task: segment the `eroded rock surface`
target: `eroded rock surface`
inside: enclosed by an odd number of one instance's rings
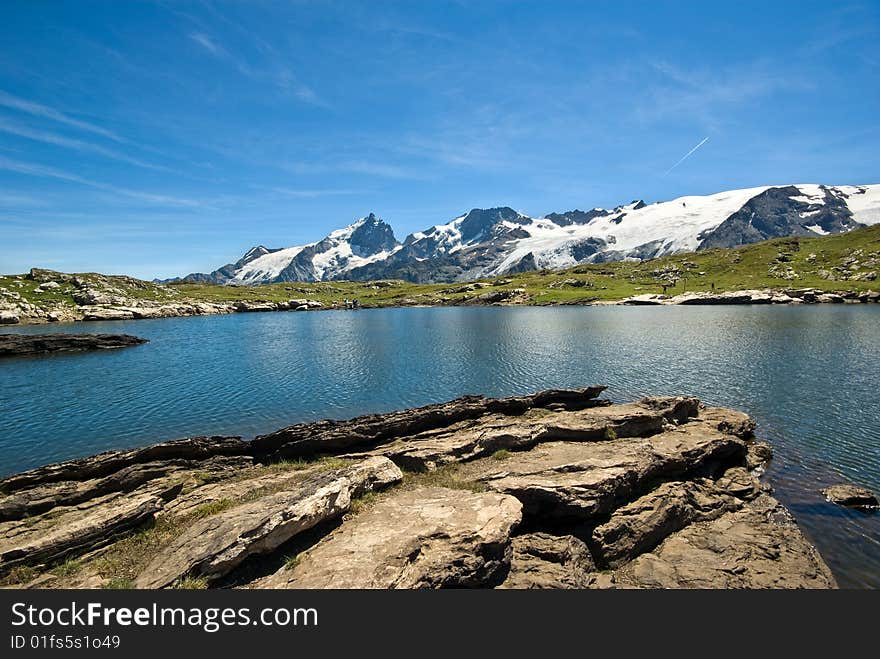
[[[513,497],[491,493],[481,493],[445,488],[416,488],[395,493],[343,525],[303,555],[292,570],[286,567],[255,585],[261,588],[417,588],[474,587],[489,585],[503,576],[511,562],[511,533],[521,519],[521,504]]]
[[[287,489],[232,508],[196,522],[155,557],[134,583],[138,588],[160,588],[169,586],[185,576],[198,577],[210,582],[225,576],[250,556],[270,553],[299,533],[309,529],[321,522],[337,518],[349,510],[353,498],[388,486],[401,480],[402,475],[399,469],[387,459],[378,457],[368,459],[351,467],[311,476]]]
[[[593,587],[685,588],[835,588],[836,583],[832,574],[816,551],[806,540],[787,511],[772,497],[764,495],[737,510],[708,521],[697,522],[670,536],[653,551],[639,556],[610,575],[599,575]]]
[[[674,588],[834,587],[833,577],[792,519],[758,479],[773,451],[754,438],[754,421],[741,412],[702,405],[693,397],[655,397],[618,405],[597,398],[604,386],[494,399],[472,396],[410,410],[292,426],[248,441],[235,437],[195,437],[48,466],[0,480],[0,579],[9,579],[18,567],[37,568],[33,587],[90,587],[120,579],[106,567],[121,564],[135,587],[160,588],[191,584],[269,588],[396,588],[429,587],[573,588]],[[71,557],[84,563],[74,577],[53,568]],[[113,552],[122,537],[132,537],[115,560],[90,559]],[[142,547],[134,534],[155,522],[156,531]]]
[[[572,535],[556,536],[545,533],[529,533],[514,537],[512,541],[513,553],[509,573],[505,580],[499,587],[503,589],[528,589],[587,588],[591,583],[591,573],[595,571],[594,560],[586,543]]]

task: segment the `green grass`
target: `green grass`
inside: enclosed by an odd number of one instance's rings
[[[225,498],[203,504],[195,508],[192,514],[195,519],[201,519],[224,511],[234,506],[235,502],[230,499]]]
[[[57,565],[50,570],[53,574],[59,577],[66,577],[73,576],[81,570],[82,565],[78,560],[69,559],[66,561]]]
[[[134,582],[130,579],[118,577],[113,577],[101,587],[107,590],[129,590],[134,588]]]
[[[443,487],[453,489],[461,489],[476,492],[486,492],[486,486],[482,483],[470,480],[461,475],[461,465],[457,463],[451,463],[427,472],[419,472],[403,471],[404,480],[401,487]]]
[[[299,554],[295,554],[286,558],[285,563],[285,567],[287,570],[291,570],[297,567],[301,560],[301,556]]]
[[[180,579],[174,584],[173,588],[179,590],[203,590],[207,589],[208,585],[206,580],[202,578],[188,576]]]
[[[479,280],[492,286],[489,291],[525,289],[528,305],[578,304],[616,300],[638,294],[662,293],[664,283],[668,295],[699,291],[727,291],[757,288],[814,288],[822,290],[880,290],[880,280],[860,281],[843,278],[880,271],[880,224],[835,236],[808,238],[781,238],[732,249],[717,249],[665,257],[639,263],[630,262],[581,265],[564,271],[535,271]],[[237,301],[278,302],[296,298],[317,300],[329,308],[343,306],[343,300],[357,298],[363,307],[465,304],[486,290],[461,291],[462,284],[414,284],[400,281],[284,283],[245,287],[185,283],[158,285],[126,277],[85,273],[74,275],[92,287],[103,290],[110,287],[131,298],[163,301],[232,303]],[[33,275],[0,276],[0,286],[37,305],[66,304],[73,305],[71,275],[33,270]],[[61,288],[41,294],[35,293],[40,281],[48,278],[63,279]],[[849,269],[851,258],[860,264],[854,269]],[[790,268],[796,278],[786,278]]]
[[[491,457],[496,460],[502,461],[508,459],[511,454],[509,450],[505,449],[499,449],[493,453]]]

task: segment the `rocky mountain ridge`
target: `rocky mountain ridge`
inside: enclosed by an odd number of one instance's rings
[[[880,185],[836,186],[803,184],[728,191],[708,196],[690,196],[652,204],[639,200],[611,209],[576,210],[533,218],[508,207],[472,210],[452,220],[408,235],[401,244],[395,237],[390,224],[371,214],[315,243],[273,250],[261,245],[250,249],[241,259],[209,273],[193,273],[181,279],[191,282],[242,285],[300,281],[313,281],[397,279],[417,283],[456,282],[542,269],[560,269],[586,263],[650,259],[666,255],[716,248],[736,247],[778,237],[835,235],[880,222]]]

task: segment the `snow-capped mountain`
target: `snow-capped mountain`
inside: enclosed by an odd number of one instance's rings
[[[717,247],[733,247],[776,237],[829,235],[880,222],[880,185],[838,186],[803,184],[734,190],[706,196],[690,196],[653,204],[636,201],[611,209],[576,210],[533,218],[509,208],[475,209],[448,222],[408,236],[400,245],[389,226],[372,214],[316,243],[272,251],[262,246],[251,249],[239,262],[225,266],[209,275],[193,274],[185,280],[245,284],[291,281],[402,279],[415,282],[451,282],[544,268],[557,269],[584,263],[650,258]]]
[[[391,227],[381,219],[371,214],[341,229],[335,231],[316,243],[279,249],[270,249],[263,246],[253,247],[237,263],[224,266],[209,274],[195,273],[182,278],[187,281],[217,283],[235,285],[248,285],[292,281],[319,281],[335,279],[345,279],[348,272],[376,261],[387,260],[400,246]]]

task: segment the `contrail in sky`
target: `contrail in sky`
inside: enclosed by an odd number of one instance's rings
[[[710,137],[706,137],[701,141],[689,151],[678,161],[663,174],[663,177],[667,175],[680,164],[689,157],[708,141]]]

